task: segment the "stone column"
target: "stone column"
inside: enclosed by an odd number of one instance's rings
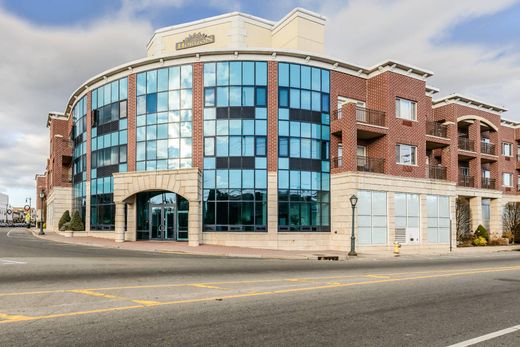
[[[267,207],[267,229],[269,237],[269,240],[274,243],[270,246],[278,248],[277,242],[278,238],[278,199],[277,176],[277,172],[276,171],[272,172],[268,172],[268,176]]]
[[[503,218],[502,220],[503,212],[503,202],[501,197],[496,199],[491,199],[490,214],[490,236],[498,238],[502,237],[503,227]]]
[[[189,246],[195,246],[193,247],[199,246],[202,240],[202,227],[201,220],[202,222],[201,204],[201,200],[189,200],[188,225],[188,242]]]
[[[137,215],[136,200],[137,200],[135,195],[129,202],[127,206],[127,230],[125,234],[126,235],[125,240],[130,241],[136,241],[137,239],[137,225],[136,221]]]
[[[115,222],[115,242],[124,242],[125,238],[124,223],[124,203],[120,202],[122,203],[116,203]]]
[[[471,223],[472,232],[473,231],[475,231],[479,225],[483,224],[482,215],[482,197],[478,196],[476,197],[470,198]]]

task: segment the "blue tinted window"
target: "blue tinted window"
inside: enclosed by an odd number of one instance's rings
[[[301,109],[308,110],[312,109],[311,108],[311,92],[307,90],[301,90]]]
[[[263,107],[267,106],[267,100],[266,94],[267,92],[265,87],[257,87],[256,90],[256,106]]]
[[[227,87],[217,87],[217,106],[220,107],[224,107],[229,106],[229,88]]]
[[[300,88],[300,65],[292,64],[290,66],[290,86],[294,88]]]
[[[318,68],[314,68],[313,66],[312,71],[312,90],[316,91],[320,91],[321,89],[321,80],[320,76],[321,74],[321,70]]]
[[[255,66],[254,62],[243,62],[243,80],[242,84],[245,85],[254,85],[255,83]]]
[[[229,105],[232,106],[241,106],[242,104],[242,97],[241,99],[242,93],[241,95],[242,88],[240,87],[230,87],[229,90]]]
[[[204,86],[215,86],[216,78],[216,64],[214,63],[205,63],[204,66]]]
[[[289,154],[288,146],[289,148],[288,139],[289,138],[281,137],[280,137],[279,140],[279,156],[282,157],[287,157]]]
[[[300,89],[295,89],[291,88],[290,91],[290,108],[300,108]]]
[[[241,85],[242,83],[242,63],[240,62],[232,62],[230,63],[229,74],[229,84],[232,85]]]
[[[153,71],[149,71],[146,73],[147,81],[147,88],[146,92],[149,93],[155,93],[157,90],[157,70],[151,70]]]
[[[137,95],[142,95],[146,93],[146,73],[139,73],[137,76]],[[100,105],[102,104],[100,103],[99,103]]]
[[[279,69],[278,74],[279,72],[278,81],[279,86],[284,87],[288,87],[289,85],[289,64],[285,63],[279,63]]]
[[[229,85],[229,63],[227,62],[221,62],[217,63],[217,85]]]
[[[253,87],[243,87],[242,90],[243,93],[242,98],[242,105],[245,106],[254,106],[254,92],[255,88]]]
[[[321,100],[322,112],[324,112],[329,113],[330,107],[330,105],[329,94],[322,94],[322,102]]]
[[[329,81],[330,75],[329,71],[325,70],[322,70],[321,79],[321,91],[325,93],[329,93],[330,79]]]
[[[266,156],[266,138],[264,137],[256,137],[256,156]]]
[[[165,68],[163,69],[158,70],[158,90],[159,92],[168,90],[169,85],[168,74],[168,69]]]
[[[311,89],[311,68],[307,66],[301,66],[301,88],[306,89]]]
[[[205,88],[205,92],[204,104],[206,107],[210,106],[215,106],[215,88]]]
[[[279,107],[289,107],[289,90],[286,88],[279,88]]]
[[[244,136],[242,137],[243,149],[243,156],[254,156],[255,154],[254,137],[252,136]]]
[[[242,147],[241,149],[242,140],[240,136],[232,136],[230,137],[229,138],[229,156],[241,156],[242,154]]]
[[[265,62],[257,62],[255,63],[256,67],[256,85],[266,86],[267,84],[267,63]]]
[[[151,93],[153,94],[147,94],[146,97],[146,112],[149,113],[153,113],[157,112],[157,94],[155,93]]]
[[[312,95],[312,110],[315,111],[321,111],[321,96],[319,92],[314,92],[313,90]]]

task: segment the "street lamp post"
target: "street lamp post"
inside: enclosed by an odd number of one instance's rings
[[[39,235],[44,235],[43,228],[43,202],[45,195],[43,190],[42,190],[39,195],[40,197],[40,202],[41,202],[40,206],[41,210],[40,215],[40,230],[38,234]]]
[[[357,254],[355,250],[355,232],[354,228],[355,224],[355,208],[358,201],[358,198],[355,194],[350,197],[350,201],[352,208],[352,218],[351,239],[351,249],[349,253],[347,254],[350,256],[357,256]]]

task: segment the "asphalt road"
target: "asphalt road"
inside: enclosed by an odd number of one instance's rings
[[[179,254],[153,253],[68,245],[38,239],[23,230],[0,229],[0,346],[159,346],[163,345],[292,346],[336,345],[341,346],[448,346],[511,327],[519,327],[476,345],[481,346],[520,346],[520,251],[474,257],[418,257],[413,259],[357,260],[334,262],[323,261],[252,259],[194,256]]]

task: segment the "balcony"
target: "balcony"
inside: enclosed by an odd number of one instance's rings
[[[474,187],[474,178],[473,176],[463,175],[459,175],[458,184],[459,186],[468,187]]]
[[[448,127],[445,125],[441,124],[437,122],[427,122],[427,125],[426,130],[428,135],[445,138],[447,138]]]
[[[333,120],[337,120],[342,118],[342,113],[341,109],[337,109],[333,111],[331,115],[331,121]]]
[[[446,180],[447,176],[447,168],[443,166],[437,165],[430,165],[429,164],[427,174],[428,172],[428,178],[433,179],[435,179]]]
[[[331,162],[332,168],[339,168],[343,167],[343,161],[341,156],[337,157],[332,158]]]
[[[496,189],[496,180],[491,178],[483,178],[482,177],[481,188],[486,189]]]
[[[63,173],[62,176],[62,183],[72,183],[72,175],[68,173]]]
[[[496,146],[495,144],[483,141],[481,143],[481,153],[491,155],[496,155]]]
[[[384,164],[385,160],[380,158],[374,158],[363,156],[358,156],[357,159],[357,171],[365,172],[384,173]]]
[[[361,107],[356,107],[356,118],[357,122],[378,126],[385,127],[385,112],[376,110],[369,109]]]
[[[458,145],[459,149],[467,151],[475,152],[475,141],[465,137],[459,137],[458,140]]]

